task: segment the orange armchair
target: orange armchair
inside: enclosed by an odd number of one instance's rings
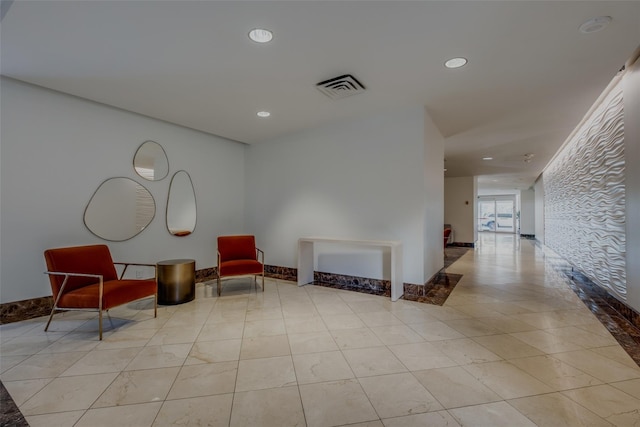
[[[262,275],[262,289],[264,293],[264,252],[256,247],[254,235],[238,235],[236,236],[218,236],[217,241],[218,246],[217,253],[217,267],[218,271],[217,288],[218,296],[220,296],[222,288],[221,281],[222,277],[250,275],[254,275],[254,283],[257,291],[257,275]]]
[[[56,311],[80,310],[91,311],[99,311],[99,339],[102,340],[102,326],[103,310],[107,311],[114,307],[147,297],[154,296],[154,317],[157,317],[157,286],[156,279],[139,280],[131,279],[122,279],[129,265],[156,267],[152,264],[114,263],[111,256],[109,249],[106,245],[91,245],[45,250],[44,255],[48,270],[45,274],[48,274],[53,294],[54,304],[45,329],[46,332]],[[124,270],[119,278],[114,264],[124,265]]]

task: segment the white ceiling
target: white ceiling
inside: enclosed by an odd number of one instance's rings
[[[242,142],[254,144],[332,121],[350,119],[398,107],[424,105],[446,139],[446,176],[480,176],[481,187],[528,188],[604,88],[640,43],[640,2],[634,1],[412,1],[227,1],[32,1],[14,0],[1,23],[1,71],[3,75]],[[362,94],[333,101],[314,88],[316,83],[346,73],[354,74],[368,89]],[[611,25],[599,33],[581,34],[577,28],[589,18],[607,15],[613,18]],[[247,39],[248,31],[256,27],[273,30],[275,39],[269,44],[259,45]],[[469,58],[467,67],[448,71],[442,63],[455,55]],[[262,109],[273,113],[265,120],[255,115]],[[536,154],[530,163],[523,162],[525,153]],[[482,156],[493,156],[493,162],[481,161]]]

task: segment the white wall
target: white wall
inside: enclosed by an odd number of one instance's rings
[[[399,240],[403,241],[404,281],[410,283],[422,283],[442,266],[442,255],[438,267],[434,267],[433,254],[425,249],[425,236],[432,236],[434,231],[425,229],[425,210],[427,200],[434,212],[442,211],[441,185],[443,157],[442,137],[425,123],[425,112],[421,106],[355,120],[328,124],[319,128],[251,146],[247,151],[246,228],[255,234],[259,245],[264,246],[266,264],[297,268],[297,239],[303,236],[319,236],[360,239]],[[377,278],[384,273],[380,268],[381,254],[354,255],[351,247],[339,251],[341,262],[336,261],[335,253],[320,258],[318,269],[335,273]],[[441,237],[442,217],[442,213],[433,219],[437,233]],[[434,146],[425,151],[425,137],[434,141]],[[425,163],[438,165],[425,172]],[[436,190],[427,186],[434,179]],[[429,263],[429,272],[424,271]]]
[[[533,189],[529,189],[520,191],[520,234],[535,235],[535,193]]]
[[[444,179],[444,223],[451,224],[453,232],[453,238],[454,242],[463,243],[474,243],[476,240],[476,217],[475,213],[476,209],[476,177],[453,177]]]
[[[433,122],[431,118],[425,111],[424,116],[424,176],[425,188],[423,193],[425,198],[424,229],[424,278],[422,283],[426,282],[444,266],[443,240],[444,206],[444,138]],[[417,193],[413,197],[418,198],[421,194]],[[411,197],[410,192],[406,196]]]
[[[0,174],[2,215],[0,221],[0,275],[1,303],[50,295],[51,291],[44,270],[43,252],[46,248],[97,243],[108,243],[115,260],[149,263],[172,258],[194,258],[198,269],[215,266],[216,235],[243,231],[244,195],[244,165],[245,145],[8,79],[1,78],[1,164]],[[83,213],[87,203],[100,183],[109,177],[129,177],[143,184],[154,196],[157,210],[154,220],[140,235],[126,242],[105,242],[88,231],[83,223]],[[166,229],[165,213],[170,177],[181,168],[190,173],[196,193],[198,214],[196,232],[186,237],[171,236]],[[147,140],[154,140],[163,146],[169,158],[170,176],[158,182],[145,181],[133,171],[132,160],[138,145]]]
[[[545,230],[544,223],[545,225],[544,210],[544,177],[541,175],[535,183],[534,187],[535,199],[535,234],[536,240],[543,244],[545,243]]]
[[[640,108],[640,61],[636,61],[634,65],[627,68],[627,72],[623,79],[625,142],[625,154],[626,168],[625,172],[626,200],[626,265],[627,287],[627,303],[640,312],[640,261],[640,212],[640,170],[637,166],[640,162]]]

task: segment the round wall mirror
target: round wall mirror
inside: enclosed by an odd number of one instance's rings
[[[95,235],[105,240],[114,241],[122,241],[130,239],[144,230],[150,223],[155,215],[155,202],[153,196],[144,186],[129,178],[119,177],[106,180],[99,186],[88,203],[84,213],[84,222],[87,228]]]
[[[134,169],[139,176],[150,181],[158,181],[166,177],[169,172],[169,167],[167,155],[161,145],[153,141],[146,141],[139,147],[134,156]]]
[[[186,171],[182,170],[175,173],[171,180],[167,204],[167,226],[169,233],[175,236],[185,236],[190,234],[195,230],[196,222],[196,204],[195,191],[189,174]]]

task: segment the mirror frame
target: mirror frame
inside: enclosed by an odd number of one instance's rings
[[[83,212],[83,222],[85,226],[92,234],[101,239],[112,242],[120,242],[129,240],[137,236],[149,227],[156,215],[157,209],[157,204],[150,190],[132,178],[126,177],[112,177],[106,179],[100,183],[91,196]],[[146,226],[129,237],[124,239],[111,239],[100,235],[89,227],[86,220],[87,211],[97,193],[105,183],[116,179],[124,179],[130,181],[143,188],[149,195],[153,204],[153,214],[146,225]]]
[[[171,179],[168,192],[167,198],[167,202],[165,216],[166,228],[170,235],[177,237],[184,237],[194,233],[197,226],[197,201],[195,189],[193,182],[189,173],[185,170],[179,170],[174,173]],[[173,188],[174,180],[179,173],[184,173],[189,180],[190,186],[193,196],[195,221],[194,222],[193,228],[189,233],[183,234],[176,234],[172,233],[169,224],[169,207],[171,199],[171,193]]]
[[[169,160],[165,150],[164,150],[163,146],[156,142],[151,140],[147,140],[140,145],[137,149],[134,155],[133,160],[133,167],[136,174],[145,180],[154,182],[159,181],[167,177],[170,171]],[[158,178],[151,179],[141,174],[138,170],[136,166],[136,159],[143,148],[146,144],[153,144],[157,146],[161,151],[166,161],[167,168],[166,172],[162,177]]]

